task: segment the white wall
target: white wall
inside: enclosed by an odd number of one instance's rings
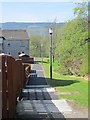
[[[23,51],[25,54],[29,55],[29,40],[4,40],[4,42],[3,49],[4,53],[9,53],[13,56],[17,58],[18,58],[18,53]]]

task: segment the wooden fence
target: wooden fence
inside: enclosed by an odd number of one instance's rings
[[[0,56],[0,120],[1,120],[2,116],[2,79],[1,81],[2,77],[2,58]]]
[[[9,56],[0,56],[0,112],[1,112],[0,114],[1,118],[5,119],[6,118],[14,118],[15,116],[16,104],[16,100],[19,95],[20,98],[21,91],[22,89],[25,85],[26,81],[25,70],[25,66],[20,59],[16,60],[13,57]]]

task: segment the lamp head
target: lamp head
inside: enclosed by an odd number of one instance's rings
[[[52,32],[52,28],[49,28],[49,34],[52,35],[53,31]]]

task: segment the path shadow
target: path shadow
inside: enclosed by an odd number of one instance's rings
[[[32,77],[30,78],[29,79],[27,85],[46,85],[50,84],[52,87],[63,86],[64,87],[65,86],[69,86],[76,83],[81,82],[77,80],[65,80],[57,79],[53,79],[51,80],[50,78],[40,77]]]
[[[57,79],[53,79],[51,80],[50,78],[46,78],[47,82],[51,84],[49,85],[52,85],[52,87],[63,86],[69,86],[76,83],[81,82],[77,80],[65,80]]]
[[[26,120],[33,120],[31,119],[36,120],[55,120],[59,119],[62,120],[66,120],[66,119],[63,114],[64,113],[60,112],[56,105],[52,102],[52,98],[48,92],[44,87],[40,88],[28,86],[28,87],[25,88],[22,95],[23,100],[18,103],[16,109],[17,112],[16,117],[17,119]],[[27,85],[47,85],[46,83],[46,79],[43,77],[31,77],[29,80]],[[54,96],[54,93],[52,92],[49,93],[53,94],[53,96],[56,101],[58,99],[56,98],[58,97]],[[27,107],[30,106],[32,107]],[[38,108],[40,109],[37,109]]]
[[[30,74],[31,73],[36,73],[36,70],[31,70]]]
[[[44,61],[39,60],[41,61],[37,60],[39,61],[34,61],[34,64],[45,63],[50,63],[47,61],[48,62]]]
[[[34,64],[39,64],[39,61],[34,61]]]
[[[47,85],[47,82],[45,78],[43,77],[30,77],[28,81],[27,85]]]

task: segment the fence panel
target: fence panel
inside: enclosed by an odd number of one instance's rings
[[[0,120],[1,120],[2,116],[2,57],[0,55]]]
[[[22,60],[16,60],[16,64],[17,72],[17,96],[20,96],[21,91],[22,87]]]
[[[18,84],[17,79],[18,81],[17,70],[17,65],[15,59],[12,59],[13,63],[12,61],[13,74],[12,72],[13,82],[13,108],[14,106],[13,110],[14,108],[14,114],[15,112],[16,106],[16,102],[18,89],[17,84]]]
[[[0,82],[0,119],[3,118],[3,119],[8,118],[14,118],[15,114],[16,104],[16,99],[19,95],[20,97],[21,91],[21,90],[25,85],[25,65],[22,64],[22,60],[15,60],[13,57],[9,56],[0,56],[0,79],[1,77]]]
[[[8,114],[7,103],[8,105],[7,100],[8,95],[7,86],[7,63],[6,59],[7,57],[6,56],[2,56],[2,118],[7,118],[8,116]]]
[[[25,69],[23,63],[22,66],[22,89],[24,87],[25,81],[25,75],[24,72],[25,74]]]
[[[15,97],[14,93],[15,95],[14,90],[14,83],[13,85],[14,81],[13,79],[14,65],[14,58],[13,58],[9,56],[7,58],[7,73],[8,87],[8,110],[9,118],[13,118],[14,116],[14,95]]]

